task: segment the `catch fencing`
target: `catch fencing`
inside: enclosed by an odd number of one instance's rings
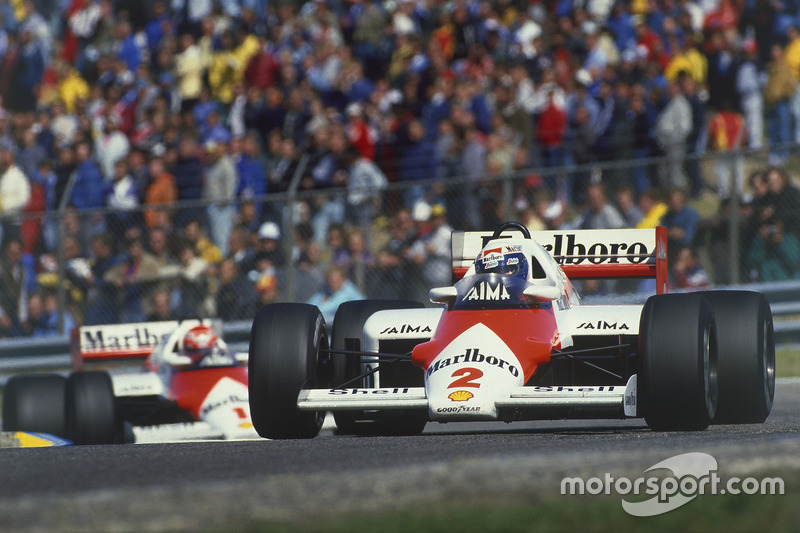
[[[344,178],[341,186],[306,190],[309,160],[307,155],[295,162],[294,177],[287,191],[237,199],[229,205],[200,201],[134,208],[126,211],[103,209],[79,211],[63,202],[56,211],[1,218],[4,242],[0,266],[0,303],[13,324],[0,323],[1,337],[55,337],[61,339],[72,325],[150,320],[218,317],[230,323],[247,323],[260,305],[273,301],[325,301],[327,280],[334,270],[347,277],[364,297],[413,299],[426,302],[429,287],[450,282],[449,246],[442,246],[440,225],[462,230],[489,229],[506,220],[519,220],[534,230],[564,227],[597,227],[603,205],[589,190],[605,191],[606,203],[621,212],[624,227],[634,225],[643,176],[665,202],[673,161],[657,158],[552,168],[533,168],[471,176],[443,176],[397,183],[391,172],[386,187],[357,188]],[[682,239],[675,237],[670,243],[671,285],[680,290],[756,283],[767,293],[771,283],[781,283],[780,312],[790,318],[800,312],[800,194],[794,195],[793,156],[785,166],[771,170],[765,151],[745,151],[689,156],[685,162],[689,207],[697,211],[697,223],[689,240],[691,254],[682,250]],[[587,293],[611,296],[639,290],[635,284],[585,285]],[[740,193],[722,197],[717,179],[728,171],[743,183]],[[17,259],[8,247],[13,235],[19,235],[23,252]],[[756,172],[764,176],[765,188],[758,178],[749,179]]]

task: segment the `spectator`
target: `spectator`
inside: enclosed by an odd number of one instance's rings
[[[764,102],[766,106],[766,128],[770,146],[770,164],[783,164],[788,154],[787,144],[792,141],[792,125],[791,104],[797,85],[797,81],[791,68],[784,58],[780,46],[774,45],[771,50],[771,62],[766,66],[767,80],[764,89]]]
[[[119,263],[108,270],[105,274],[103,280],[115,289],[114,296],[115,305],[111,308],[118,314],[112,322],[119,320],[123,322],[143,322],[150,311],[149,306],[153,284],[158,278],[159,270],[157,261],[150,253],[146,251],[140,237],[130,237],[126,243],[126,251],[122,256]]]
[[[608,203],[605,188],[601,183],[592,183],[587,190],[587,204],[577,221],[576,226],[581,229],[618,229],[624,226],[624,220],[618,210],[612,205]]]
[[[672,286],[678,289],[693,291],[705,289],[710,286],[710,280],[708,274],[699,261],[692,247],[688,246],[679,248],[677,258],[674,260],[671,272],[672,276]]]
[[[5,242],[12,238],[18,238],[21,221],[14,216],[20,215],[31,199],[31,188],[28,178],[16,164],[14,154],[10,146],[0,143],[0,216],[4,217],[2,223],[2,231],[0,231],[0,243]]]
[[[680,246],[689,246],[693,245],[700,217],[695,209],[686,205],[686,194],[684,190],[680,188],[674,188],[670,190],[668,200],[668,210],[661,219],[660,224],[667,228],[668,250],[668,257],[673,258],[677,257],[677,252]]]
[[[786,231],[793,233],[797,236],[800,235],[800,190],[790,182],[789,175],[781,168],[773,167],[767,171],[766,181],[769,191],[766,197],[767,212],[762,213],[762,217],[768,218],[774,215],[784,223]]]
[[[180,38],[181,52],[175,56],[175,74],[177,79],[182,111],[192,110],[199,99],[203,84],[202,79],[206,69],[200,50],[195,43],[195,39],[191,34],[185,33]],[[191,3],[187,0],[183,0],[187,4]]]
[[[90,143],[83,141],[76,146],[76,160],[78,164],[74,174],[74,186],[69,202],[79,210],[100,208],[105,205],[106,182],[101,170],[93,156]]]
[[[275,268],[281,268],[285,267],[287,262],[285,254],[281,244],[281,232],[279,226],[273,222],[266,222],[259,227],[258,236],[258,244],[256,250],[256,262],[266,261]]]
[[[122,234],[127,228],[141,223],[137,209],[139,206],[139,197],[135,182],[128,171],[128,166],[126,160],[119,160],[114,165],[113,181],[108,188],[108,194],[106,198],[106,204],[112,211],[107,218],[108,228],[111,233],[117,235]]]
[[[277,302],[279,297],[279,288],[277,280],[274,274],[268,272],[260,275],[253,286],[257,293],[257,299],[255,302],[256,311],[261,306]]]
[[[718,193],[720,197],[729,197],[742,194],[744,182],[744,159],[740,151],[745,144],[747,133],[744,118],[734,110],[731,102],[723,102],[720,110],[712,116],[709,125],[709,139],[712,149],[717,152],[714,162],[714,171],[717,181]]]
[[[208,293],[208,281],[205,275],[209,264],[202,257],[196,256],[194,244],[187,240],[181,243],[178,248],[179,270],[179,275],[176,280],[175,298],[177,302],[175,306],[175,318],[180,320],[208,317],[206,297]]]
[[[205,220],[205,212],[197,202],[202,198],[204,169],[202,164],[197,155],[197,140],[189,135],[181,139],[178,149],[177,161],[169,171],[174,176],[178,194],[178,201],[190,204],[178,210],[175,216],[175,224],[182,227],[190,220],[194,219],[199,220]]]
[[[219,279],[220,285],[215,296],[216,316],[225,321],[252,319],[255,314],[256,308],[251,288],[245,276],[241,276],[233,258],[227,258],[219,264]]]
[[[21,325],[27,318],[27,305],[28,295],[32,293],[35,285],[35,276],[31,265],[26,265],[23,254],[21,241],[16,238],[7,238],[3,246],[3,254],[0,258],[0,299],[0,337],[17,336],[22,334]]]
[[[119,128],[121,119],[113,113],[108,113],[103,122],[102,133],[98,135],[95,144],[95,151],[98,164],[106,180],[112,180],[114,175],[114,166],[117,161],[126,159],[130,150],[130,143],[127,137]]]
[[[386,176],[371,160],[358,153],[355,149],[351,148],[343,155],[343,162],[348,171],[347,186],[348,190],[346,211],[347,215],[347,220],[357,227],[365,228],[369,227],[380,207],[381,193],[386,187],[388,183]]]
[[[348,301],[365,299],[364,296],[348,278],[346,268],[339,265],[331,265],[326,272],[326,284],[321,290],[313,295],[308,301],[309,304],[315,305],[320,309],[327,324],[333,324],[334,315],[340,304]]]
[[[800,243],[795,235],[785,232],[785,222],[778,218],[773,218],[759,228],[758,234],[747,253],[748,264],[752,266],[754,277],[753,281],[767,282],[788,280],[796,277],[798,272],[798,264],[800,264]]]
[[[739,96],[739,100],[748,133],[748,146],[752,149],[761,149],[763,145],[764,116],[764,100],[763,91],[765,80],[759,71],[758,60],[758,50],[755,40],[747,39],[741,44],[745,55],[744,60],[740,65],[737,73],[736,86]]]
[[[294,263],[296,267],[295,276],[295,299],[299,301],[305,301],[318,291],[324,283],[324,275],[319,266],[320,260],[320,252],[318,244],[313,239],[313,229],[309,223],[303,223],[296,226],[294,234],[295,238],[295,245],[293,253]]]
[[[655,138],[659,146],[665,154],[667,160],[660,169],[659,180],[662,187],[687,187],[687,178],[683,169],[687,140],[692,128],[692,116],[691,107],[677,83],[673,82],[669,86],[669,102],[659,116],[655,128]]]
[[[144,218],[146,226],[151,229],[156,228],[169,228],[172,224],[173,209],[170,205],[178,200],[178,192],[175,182],[175,178],[165,169],[163,159],[159,157],[154,157],[150,160],[149,167],[150,182],[145,195],[144,204],[151,208],[144,211]]]
[[[175,319],[171,305],[171,296],[169,292],[164,290],[159,290],[152,295],[150,307],[152,309],[145,319],[149,322],[166,321]]]
[[[242,139],[233,139],[231,145],[231,154],[238,176],[238,181],[235,194],[238,199],[248,200],[263,197],[267,192],[266,170],[260,158],[260,148],[256,133],[250,132]],[[262,204],[259,200],[255,205],[258,218],[260,218]]]
[[[207,216],[210,223],[211,239],[224,256],[227,252],[228,238],[233,227],[233,222],[235,214],[235,206],[234,202],[237,184],[239,180],[236,168],[228,154],[226,145],[209,140],[205,145],[205,149],[208,159],[208,164],[204,183],[203,198],[211,203],[207,206]]]
[[[622,216],[624,221],[624,227],[633,228],[637,226],[643,219],[643,213],[636,203],[634,189],[630,186],[623,186],[616,190],[615,198],[618,210]]]
[[[421,268],[424,281],[431,287],[443,286],[449,284],[452,274],[450,251],[450,239],[453,230],[448,223],[446,211],[443,205],[437,204],[430,209],[430,231],[411,245],[408,253]]]
[[[636,224],[635,228],[655,228],[660,224],[663,217],[668,212],[668,207],[665,203],[661,201],[661,197],[656,189],[649,189],[641,194],[639,200],[639,207],[642,214],[642,219]]]
[[[253,239],[250,231],[242,224],[234,226],[228,241],[228,254],[227,258],[233,259],[240,273],[246,274],[255,268],[255,252],[252,245]]]
[[[198,220],[190,220],[184,227],[184,236],[187,242],[193,247],[195,254],[207,264],[213,265],[218,263],[223,257],[221,250],[215,244],[211,242],[205,234]]]

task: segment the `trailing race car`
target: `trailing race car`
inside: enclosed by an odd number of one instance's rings
[[[40,432],[64,437],[77,444],[94,444],[124,442],[152,442],[191,439],[223,439],[257,438],[250,418],[247,367],[227,346],[211,323],[195,321],[174,321],[81,327],[73,332],[72,353],[74,371],[67,377],[55,374],[25,374],[14,376],[8,381],[3,394],[3,430],[8,431]],[[118,364],[145,357],[144,368],[118,368],[111,372],[103,370],[83,370],[84,363],[96,365]]]
[[[736,291],[667,294],[666,229],[557,231],[531,233],[519,223],[509,222],[490,232],[454,232],[452,239],[454,286],[431,289],[429,298],[443,307],[430,308],[408,301],[356,301],[343,304],[335,315],[330,342],[325,322],[317,308],[305,304],[285,303],[266,305],[257,312],[251,332],[249,362],[251,414],[258,434],[272,438],[311,438],[319,432],[325,411],[332,411],[340,433],[419,434],[428,421],[506,420],[642,417],[654,430],[702,430],[712,423],[759,423],[767,419],[774,398],[775,364],[772,316],[767,300],[759,293]],[[570,279],[622,277],[656,278],[657,291],[642,305],[583,305]]]

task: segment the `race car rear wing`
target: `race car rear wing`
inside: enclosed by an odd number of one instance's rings
[[[161,342],[173,332],[180,325],[179,321],[151,322],[84,326],[73,329],[71,333],[71,352],[72,362],[75,369],[81,368],[84,362],[109,361],[144,358],[151,354]]]
[[[666,249],[667,235],[665,226],[650,229],[584,230],[564,230],[532,232],[530,236],[548,251],[570,279],[631,278],[656,278],[658,294],[667,292],[667,253]],[[454,231],[451,238],[452,270],[454,279],[462,279],[485,244],[491,239],[493,231],[472,232]],[[501,238],[514,236],[510,230],[502,234]]]
[[[159,345],[183,325],[189,327],[201,322],[197,320],[181,321],[167,321],[83,326],[72,330],[70,348],[73,369],[77,370],[82,369],[83,363],[100,362],[116,362],[128,360],[143,359],[150,355]],[[202,322],[213,327],[211,319]]]

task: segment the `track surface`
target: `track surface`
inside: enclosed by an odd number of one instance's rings
[[[677,454],[695,451],[712,454],[719,462],[719,476],[800,473],[800,380],[779,380],[773,412],[764,425],[718,426],[697,433],[654,433],[639,420],[428,425],[422,437],[348,437],[326,434],[309,441],[260,441],[72,447],[0,450],[0,530],[140,530],[224,528],[250,520],[307,518],[345,511],[371,510],[458,499],[534,499],[544,495],[557,495],[563,476],[602,477],[607,471],[616,476],[638,477],[653,464]]]

